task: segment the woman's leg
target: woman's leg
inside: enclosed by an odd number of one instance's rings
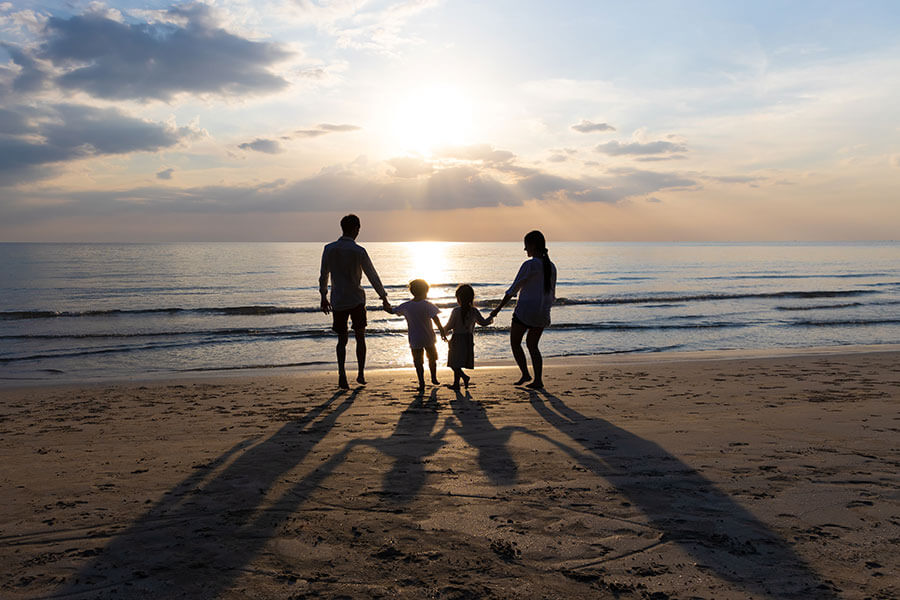
[[[528,328],[520,323],[513,321],[510,327],[510,342],[513,355],[516,362],[521,372],[521,378],[517,381],[515,385],[520,385],[530,380],[531,376],[528,370],[525,354],[521,346],[522,340]]]
[[[539,341],[544,328],[529,328],[526,339],[526,345],[532,360],[532,365],[534,372],[534,381],[526,386],[537,389],[543,389],[542,374],[542,356],[539,349]]]

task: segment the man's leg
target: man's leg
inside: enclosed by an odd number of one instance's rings
[[[338,333],[338,340],[336,350],[339,374],[339,387],[345,389],[349,389],[349,385],[347,379],[345,367],[346,355],[346,348],[349,338],[348,333]]]
[[[521,372],[521,377],[514,385],[520,385],[532,379],[528,369],[525,354],[521,346],[522,340],[527,329],[523,324],[513,321],[510,326],[510,342],[513,355],[516,362]]]
[[[356,380],[360,384],[366,384],[364,373],[367,349],[364,329],[355,329],[356,350],[356,354],[358,366],[358,375]]]

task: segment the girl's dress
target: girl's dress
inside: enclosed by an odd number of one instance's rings
[[[471,307],[467,310],[458,306],[452,311],[446,326],[446,330],[452,330],[452,336],[449,342],[448,359],[447,365],[451,368],[474,368],[474,331],[476,324],[484,326],[489,323],[476,308]]]

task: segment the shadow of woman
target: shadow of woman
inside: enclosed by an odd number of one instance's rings
[[[550,424],[583,447],[587,452],[581,452],[547,436],[530,432],[567,453],[583,467],[613,484],[621,494],[644,513],[661,535],[657,545],[673,542],[710,569],[718,576],[756,594],[775,597],[771,590],[777,582],[782,589],[794,589],[790,597],[826,599],[838,598],[830,584],[826,582],[792,549],[788,543],[698,472],[653,442],[637,436],[602,419],[586,417],[569,407],[557,397],[543,390],[529,392],[532,406]],[[582,564],[580,568],[590,567],[606,561],[600,560]]]
[[[245,441],[235,446],[174,487],[142,516],[110,541],[91,562],[84,566],[53,597],[95,597],[99,594],[147,597],[216,597],[230,586],[267,542],[272,530],[291,513],[283,512],[284,496],[268,508],[264,507],[267,492],[292,469],[296,467],[332,429],[341,415],[353,404],[359,389],[352,392],[340,391],[296,421],[288,423],[268,438],[254,445]],[[341,461],[333,459],[310,473],[296,486],[307,490],[322,480]],[[294,493],[290,500],[298,505],[305,497]],[[343,402],[331,408],[344,395]]]
[[[456,391],[455,396],[451,401],[451,407],[458,422],[448,419],[448,427],[462,437],[464,441],[477,450],[477,461],[481,469],[494,485],[511,485],[517,482],[518,468],[509,451],[507,444],[512,434],[522,430],[517,427],[506,427],[498,429],[491,423],[483,406],[474,400],[467,390],[464,396],[460,391]]]

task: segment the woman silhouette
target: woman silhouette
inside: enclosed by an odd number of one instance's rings
[[[510,328],[510,341],[513,354],[522,376],[515,385],[524,384],[531,380],[521,342],[527,331],[526,344],[532,360],[534,379],[526,387],[537,389],[543,389],[542,372],[542,357],[538,344],[544,328],[550,325],[550,315],[551,307],[555,300],[556,268],[549,258],[544,235],[536,230],[528,233],[524,239],[524,250],[530,258],[522,264],[514,281],[498,305],[490,314],[491,318],[495,317],[514,295],[519,295],[514,311]]]

